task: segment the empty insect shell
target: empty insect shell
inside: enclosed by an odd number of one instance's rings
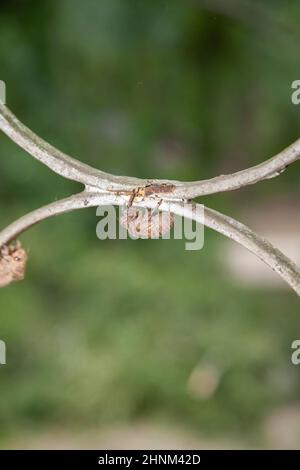
[[[28,256],[25,250],[22,246],[20,242],[16,241],[18,242],[8,245],[4,245],[0,250],[0,288],[6,286],[10,284],[24,279],[28,257]]]
[[[120,224],[127,229],[130,235],[135,238],[158,238],[169,233],[174,224],[174,215],[169,213],[155,210],[130,207],[123,210],[120,219]]]

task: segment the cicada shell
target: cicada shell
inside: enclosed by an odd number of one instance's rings
[[[174,224],[174,215],[167,212],[165,212],[147,209],[141,209],[130,207],[124,210],[123,209],[120,219],[120,224],[128,230],[129,234],[135,238],[158,238],[170,232],[170,231]]]
[[[28,256],[25,250],[19,241],[14,244],[6,245],[0,249],[0,288],[6,286],[10,284],[24,279],[28,257]]]

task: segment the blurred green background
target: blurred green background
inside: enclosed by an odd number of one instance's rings
[[[224,255],[229,248],[221,236],[206,230],[204,250],[197,252],[184,251],[184,241],[99,241],[96,237],[97,211],[90,209],[48,220],[27,232],[21,239],[31,255],[25,281],[0,290],[0,338],[7,343],[7,365],[0,367],[0,447],[37,446],[38,436],[45,435],[43,446],[92,446],[89,436],[110,429],[122,429],[110,444],[121,447],[126,433],[146,431],[143,446],[152,445],[146,429],[161,430],[161,443],[169,433],[169,445],[188,445],[184,439],[172,440],[174,428],[193,445],[210,446],[279,446],[278,436],[273,438],[272,430],[298,429],[293,446],[300,442],[300,412],[300,369],[290,363],[292,341],[300,337],[299,301],[293,292],[281,286],[247,284],[232,276]],[[300,6],[298,1],[168,0],[58,0],[6,0],[0,5],[0,79],[6,81],[8,106],[26,124],[51,143],[83,161],[109,172],[152,178],[194,180],[238,170],[265,160],[300,137],[300,108],[291,104],[291,82],[299,78]],[[56,176],[2,135],[0,139],[0,221],[2,227],[32,209],[80,190],[81,186]],[[299,199],[299,164],[280,177],[236,192],[203,198],[199,201],[249,223],[247,209],[259,212],[263,203],[283,198]],[[275,209],[274,232],[281,224],[281,213]],[[300,212],[296,205],[292,218],[297,221]],[[80,436],[74,445],[72,435]]]

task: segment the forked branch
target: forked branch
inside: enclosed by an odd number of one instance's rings
[[[80,182],[86,187],[83,192],[40,208],[22,217],[0,232],[0,248],[8,244],[29,228],[47,218],[78,209],[103,205],[127,205],[130,201],[137,207],[156,208],[159,200],[159,210],[172,213],[195,220],[239,243],[257,256],[276,272],[300,295],[300,268],[270,243],[239,222],[214,210],[204,207],[204,218],[199,211],[195,210],[196,204],[185,205],[182,201],[190,200],[198,196],[237,189],[279,175],[292,163],[300,158],[300,139],[277,155],[263,163],[248,169],[229,175],[222,175],[211,179],[193,182],[182,182],[170,180],[148,180],[131,177],[112,175],[91,167],[63,153],[43,140],[26,127],[10,112],[6,106],[0,103],[0,127],[10,138],[34,157],[63,177]],[[142,196],[134,199],[134,195]]]

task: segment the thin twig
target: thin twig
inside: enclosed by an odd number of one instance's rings
[[[93,189],[114,192],[125,190],[130,191],[148,185],[160,186],[169,185],[173,189],[168,193],[164,190],[164,197],[170,199],[192,199],[199,196],[234,190],[280,175],[288,166],[300,158],[300,139],[272,158],[256,166],[232,174],[222,175],[209,179],[191,182],[183,182],[171,180],[143,179],[133,177],[113,175],[91,167],[65,154],[46,142],[21,123],[5,105],[0,103],[0,128],[5,133],[16,143],[55,172],[62,176],[82,183],[89,189]]]
[[[268,265],[284,279],[297,293],[300,297],[300,270],[292,261],[265,239],[259,236],[248,227],[232,218],[218,212],[207,207],[204,208],[204,217],[202,217],[202,211],[197,211],[198,204],[182,204],[178,202],[168,201],[162,201],[158,210],[171,212],[177,215],[192,219],[197,221],[235,241],[246,248]],[[0,233],[0,246],[6,244],[15,239],[26,230],[41,221],[51,217],[78,209],[108,205],[126,205],[129,200],[125,197],[108,194],[102,194],[83,192],[65,199],[58,201],[38,209],[22,217],[13,223]],[[133,204],[137,207],[157,208],[157,202],[152,198],[148,198]]]
[[[81,183],[87,186],[94,186],[99,190],[106,190],[110,187],[121,190],[128,186],[131,190],[145,181],[135,178],[120,177],[112,175],[93,168],[67,155],[45,141],[34,133],[19,120],[4,104],[0,102],[0,129],[12,140],[31,155],[56,173],[64,177]]]
[[[252,252],[267,264],[275,271],[300,295],[300,269],[288,258],[266,240],[260,237],[249,228],[234,219],[208,208],[204,209],[204,219],[196,209],[196,204],[184,205],[177,200],[190,200],[197,196],[232,190],[269,178],[275,177],[281,173],[292,163],[300,158],[300,139],[274,157],[259,165],[230,175],[222,175],[212,179],[193,182],[181,182],[169,180],[145,180],[136,178],[112,175],[93,168],[74,159],[61,152],[40,138],[27,128],[10,112],[6,106],[0,103],[0,127],[10,138],[36,158],[61,176],[80,182],[85,185],[86,191],[53,203],[36,210],[22,217],[10,225],[0,233],[0,247],[9,243],[30,227],[47,218],[77,209],[102,205],[124,205],[131,202],[138,207],[156,208],[158,199],[160,200],[159,210],[171,212],[197,221],[228,237],[242,245]],[[142,200],[134,197],[143,194]]]

